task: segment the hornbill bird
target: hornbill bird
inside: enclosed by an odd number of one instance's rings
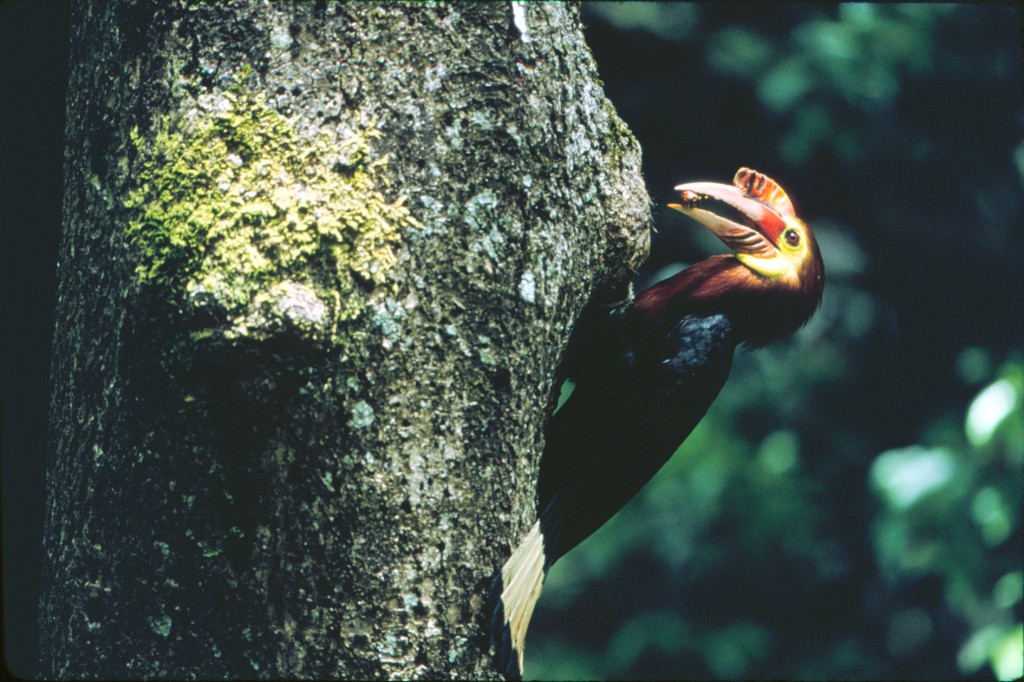
[[[741,167],[731,185],[697,182],[680,185],[681,203],[668,205],[704,225],[736,253],[710,256],[619,305],[585,313],[578,322],[563,363],[564,372],[576,382],[575,390],[548,423],[538,482],[538,519],[496,577],[491,592],[491,635],[497,667],[509,679],[521,678],[526,630],[548,569],[554,562],[599,528],[632,498],[665,463],[702,418],[728,378],[736,345],[757,348],[794,332],[808,321],[821,302],[825,270],[813,232],[796,216],[791,201],[779,185],[760,172]],[[732,209],[744,225],[720,213]]]

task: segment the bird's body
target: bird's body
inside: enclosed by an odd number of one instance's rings
[[[575,391],[548,424],[538,483],[538,507],[549,565],[609,520],[660,468],[702,418],[728,377],[736,342],[731,323],[724,314],[688,314],[668,329],[648,328],[633,318],[640,313],[632,307],[608,320],[622,345],[600,372],[575,377]],[[648,453],[643,457],[630,457],[633,452]]]
[[[565,364],[576,389],[548,424],[538,483],[538,520],[495,579],[492,637],[499,669],[510,679],[520,678],[526,629],[549,566],[608,521],[650,480],[701,420],[728,378],[736,345],[757,347],[793,331],[807,321],[820,301],[824,269],[812,233],[797,220],[786,195],[773,181],[758,173],[741,168],[732,186],[697,183],[682,186],[685,206],[673,206],[706,225],[739,253],[708,258],[649,288],[633,300],[611,309],[589,308],[577,324]],[[735,224],[696,206],[711,197],[739,209],[750,227]]]

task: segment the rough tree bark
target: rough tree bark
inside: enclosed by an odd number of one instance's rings
[[[544,424],[555,400],[557,367],[575,318],[591,294],[621,283],[646,254],[649,213],[636,144],[602,93],[574,6],[559,4],[398,5],[313,3],[80,2],[74,8],[57,330],[54,351],[42,631],[43,668],[55,677],[492,677],[481,608],[490,578],[533,519],[535,482]]]

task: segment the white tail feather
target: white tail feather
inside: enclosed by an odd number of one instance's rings
[[[505,619],[510,631],[512,643],[518,656],[519,670],[523,670],[523,654],[526,632],[528,625],[541,591],[544,579],[544,546],[539,521],[533,526],[502,568],[502,590],[501,598]]]

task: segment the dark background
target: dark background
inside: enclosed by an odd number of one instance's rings
[[[64,99],[68,70],[69,2],[54,0],[7,0],[0,2],[0,259],[3,333],[0,337],[2,441],[3,622],[5,660],[9,670],[20,676],[36,675],[38,655],[38,605],[40,581],[48,402],[49,351],[53,329],[57,248],[61,218]]]
[[[584,4],[586,32],[609,96],[643,147],[645,180],[658,207],[674,199],[672,186],[692,180],[728,181],[739,166],[755,167],[779,181],[818,236],[826,264],[826,296],[817,317],[793,339],[762,351],[738,354],[732,376],[703,423],[665,468],[621,514],[552,569],[527,640],[525,673],[541,679],[644,678],[902,679],[1013,678],[1022,675],[1022,488],[1024,484],[1024,250],[1021,15],[1016,5]],[[659,207],[658,236],[648,270],[661,273],[673,261],[692,262],[724,247],[687,219]]]
[[[604,4],[584,6],[586,31],[609,96],[643,146],[647,186],[659,207],[673,199],[672,186],[691,180],[728,181],[741,164],[766,172],[781,183],[819,236],[828,270],[824,307],[793,340],[737,358],[733,376],[707,418],[665,469],[618,517],[553,568],[531,630],[525,660],[528,678],[990,678],[1020,675],[1024,535],[1021,526],[1024,479],[1024,269],[1021,14],[1011,5]],[[3,255],[3,469],[4,645],[8,668],[21,676],[35,672],[49,356],[60,213],[64,91],[68,64],[68,3],[42,0],[0,1],[0,251]],[[723,247],[687,220],[658,207],[656,247],[643,277],[655,278]]]

